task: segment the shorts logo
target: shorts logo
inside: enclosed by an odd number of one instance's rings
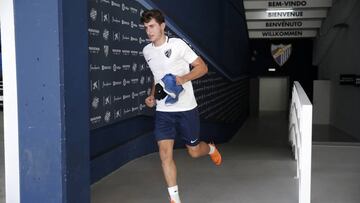
[[[191,144],[195,143],[198,139],[194,139],[196,140],[191,140],[190,142]]]
[[[169,58],[170,58],[172,51],[173,50],[169,49],[165,51],[165,56]]]

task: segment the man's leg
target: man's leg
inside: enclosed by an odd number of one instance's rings
[[[171,202],[172,203],[181,203],[178,190],[177,181],[176,182],[177,175],[177,171],[175,163],[173,159],[173,150],[174,140],[170,139],[166,139],[168,140],[162,140],[158,141],[159,151],[163,171],[166,182],[168,186],[168,191],[170,196]]]
[[[216,148],[214,144],[208,144],[202,141],[197,145],[196,146],[186,145],[188,149],[188,153],[189,153],[191,157],[196,158],[203,156],[208,154],[215,165],[219,166],[222,162],[222,158],[220,153],[219,152]]]
[[[206,143],[202,141],[197,145],[195,146],[186,145],[186,146],[191,157],[196,158],[209,154],[210,150],[210,146]]]
[[[159,142],[158,140],[159,151],[162,167],[166,182],[168,186],[169,187],[176,186],[177,184],[176,180],[177,172],[175,163],[173,159],[173,150],[174,140],[160,140]]]
[[[213,144],[208,144],[202,141],[199,141],[200,137],[199,135],[200,131],[200,122],[198,110],[197,108],[189,111],[181,112],[177,120],[178,124],[178,129],[181,134],[182,138],[185,142],[189,153],[191,157],[196,158],[209,154],[211,159],[215,165],[220,165],[222,161],[221,155]]]

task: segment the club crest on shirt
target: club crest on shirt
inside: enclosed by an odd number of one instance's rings
[[[164,52],[166,53],[164,53],[166,57],[170,58],[172,51],[173,50],[169,49]]]

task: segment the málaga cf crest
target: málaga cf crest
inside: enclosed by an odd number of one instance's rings
[[[287,45],[279,44],[281,45],[276,45],[272,44],[271,47],[271,52],[274,59],[278,65],[282,66],[289,58],[291,54],[292,49],[292,45],[291,44]]]

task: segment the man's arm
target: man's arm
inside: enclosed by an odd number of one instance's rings
[[[191,63],[191,66],[194,68],[187,74],[182,76],[178,76],[176,77],[176,81],[178,85],[181,85],[189,81],[194,80],[201,77],[207,73],[208,72],[208,68],[204,61],[203,61],[201,57],[198,57],[195,61]]]
[[[155,94],[155,83],[154,81],[151,89],[151,92],[149,96],[154,96]]]
[[[154,96],[155,92],[155,83],[153,83],[150,95],[145,99],[145,103],[148,107],[153,108],[151,107],[155,106],[155,100]]]

